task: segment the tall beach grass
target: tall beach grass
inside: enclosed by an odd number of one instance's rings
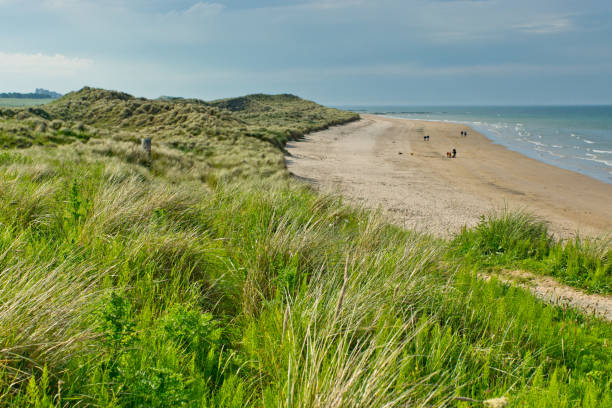
[[[287,177],[277,141],[268,140],[274,126],[290,137],[337,122],[339,115],[283,95],[275,106],[266,96],[210,103],[133,100],[127,94],[85,90],[83,95],[69,96],[75,110],[65,112],[59,100],[49,115],[62,114],[64,124],[93,116],[83,127],[92,137],[63,144],[45,144],[0,152],[0,353],[0,406],[94,406],[309,407],[482,406],[595,407],[612,405],[612,325],[571,310],[543,304],[521,289],[476,277],[481,267],[500,261],[539,265],[582,265],[590,275],[608,260],[605,250],[586,242],[559,244],[550,238],[544,225],[527,215],[510,213],[485,219],[480,227],[463,233],[451,243],[389,225],[379,213],[347,206],[341,198],[321,195]],[[171,117],[210,110],[225,128],[216,136],[204,121],[200,135],[180,134],[186,121]],[[160,131],[151,160],[138,151],[136,141],[144,122],[170,127]],[[244,134],[261,126],[260,136]]]

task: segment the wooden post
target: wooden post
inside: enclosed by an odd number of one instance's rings
[[[146,152],[149,159],[151,158],[151,138],[143,138],[142,141],[142,147],[145,152]]]

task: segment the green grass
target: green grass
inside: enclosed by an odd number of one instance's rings
[[[43,105],[50,102],[55,99],[42,99],[36,98],[37,99],[18,98],[0,98],[0,108],[7,107],[27,107],[34,106]]]
[[[37,145],[55,145],[89,141],[98,155],[127,157],[130,162],[144,163],[139,144],[143,137],[152,137],[154,147],[152,165],[155,174],[183,182],[186,177],[197,180],[222,181],[243,178],[280,178],[288,177],[284,167],[283,146],[289,140],[294,140],[309,132],[357,119],[357,114],[328,108],[290,95],[254,95],[222,101],[206,102],[195,100],[151,100],[136,98],[124,93],[88,88],[84,88],[42,107],[22,109],[0,109],[0,148],[24,148]],[[234,100],[233,111],[223,109]],[[235,108],[236,103],[245,105],[244,111]]]
[[[304,132],[354,117],[288,97],[254,96],[254,107],[241,100],[220,107],[224,125],[217,135],[205,125],[198,136],[180,132],[190,128],[180,121],[154,133],[154,151],[149,160],[136,145],[141,128],[110,124],[112,114],[88,117],[86,103],[76,102],[90,94],[110,95],[100,90],[87,90],[64,99],[85,115],[80,126],[71,124],[77,117],[57,119],[58,106],[49,111],[48,125],[59,119],[70,143],[34,145],[0,152],[0,406],[125,406],[282,407],[343,406],[480,406],[455,397],[484,400],[506,396],[511,407],[598,407],[612,404],[612,325],[600,320],[539,302],[525,291],[475,277],[480,264],[471,252],[456,262],[448,262],[448,242],[388,225],[379,213],[348,207],[338,198],[322,196],[288,178],[277,141],[247,134],[252,126]],[[552,256],[554,245],[529,218],[520,233],[512,234],[514,221],[497,223],[493,233],[483,226],[480,231],[479,251],[500,250],[537,259]],[[120,104],[149,104],[120,94],[109,94]],[[28,118],[6,119],[4,126],[29,128]],[[551,247],[546,254],[523,244],[525,239]],[[112,110],[112,103],[94,99],[88,103]],[[146,124],[170,120],[140,117]],[[186,109],[185,101],[177,101],[176,112]]]
[[[527,213],[519,211],[511,212],[506,209],[500,213],[491,214],[483,218],[479,224],[471,230],[464,229],[451,243],[452,251],[456,258],[468,263],[477,263],[483,267],[518,268],[556,277],[566,284],[596,293],[612,294],[612,247],[610,238],[586,239],[578,237],[567,240],[555,240],[548,231],[546,223]]]

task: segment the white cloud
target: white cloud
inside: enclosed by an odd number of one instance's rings
[[[27,54],[25,53],[8,53],[0,52],[0,73],[22,74],[71,75],[88,68],[94,63],[91,60],[82,58],[73,58],[65,56],[61,54],[47,55],[40,53]]]
[[[194,16],[198,17],[205,16],[217,15],[226,7],[222,4],[216,3],[198,2],[182,13],[187,16]]]
[[[184,20],[185,18],[196,19],[207,17],[216,16],[220,14],[225,8],[223,4],[211,2],[197,2],[188,8],[181,10],[173,10],[159,14],[157,15],[163,19],[180,20]]]
[[[364,5],[364,0],[314,0],[309,2],[304,3],[293,6],[299,9],[324,10],[339,9],[355,7]]]
[[[550,17],[543,20],[531,22],[526,24],[517,25],[513,26],[518,30],[525,33],[534,34],[551,34],[563,32],[572,29],[572,23],[569,18],[565,17]]]
[[[44,0],[42,3],[43,6],[54,9],[61,9],[66,8],[72,6],[79,5],[77,4],[79,3],[74,0]]]

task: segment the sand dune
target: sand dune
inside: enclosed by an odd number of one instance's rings
[[[570,237],[576,234],[598,236],[612,233],[612,185],[531,159],[498,145],[466,126],[455,124],[387,118],[373,115],[363,115],[360,121],[312,134],[302,141],[289,144],[287,162],[289,170],[295,175],[313,182],[321,191],[338,193],[357,203],[376,208],[380,206],[396,224],[427,231],[439,236],[447,236],[457,231],[464,225],[472,226],[477,223],[481,215],[507,206],[512,209],[526,209],[549,221],[553,232],[560,237]],[[456,159],[447,159],[446,152],[457,149]],[[468,130],[467,138],[460,135],[460,130]],[[422,140],[425,134],[431,136],[429,141]]]

